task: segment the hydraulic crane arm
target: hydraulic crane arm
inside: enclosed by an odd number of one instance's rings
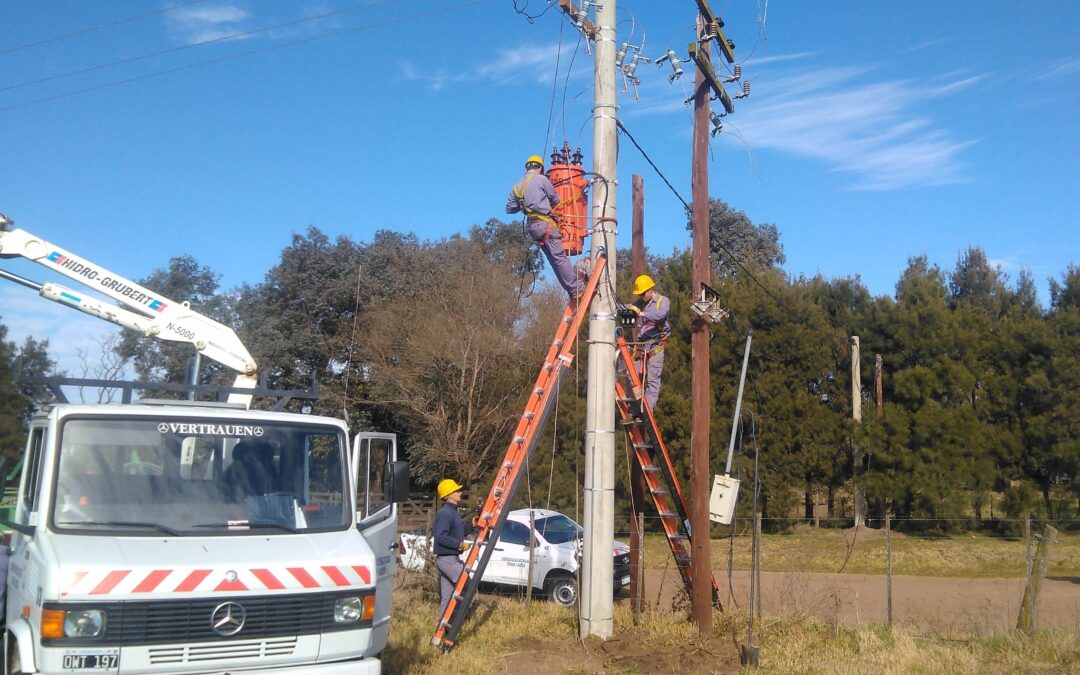
[[[23,258],[37,263],[117,301],[122,306],[114,305],[54,283],[40,284],[7,272],[0,271],[0,277],[34,289],[43,297],[110,322],[158,339],[192,344],[199,353],[239,373],[234,386],[240,388],[254,388],[256,384],[256,363],[233,330],[193,310],[188,302],[178,303],[107,270],[24,230],[13,228],[10,220],[0,214],[0,258]],[[229,401],[250,405],[251,395],[232,394]]]

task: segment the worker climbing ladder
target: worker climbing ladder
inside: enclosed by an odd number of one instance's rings
[[[688,594],[692,592],[692,577],[690,547],[690,530],[688,509],[667,450],[660,436],[655,417],[643,395],[644,387],[629,346],[623,337],[617,339],[618,365],[616,372],[616,388],[617,410],[626,433],[633,447],[635,458],[642,471],[649,492],[663,527],[669,545]],[[713,605],[720,609],[718,584],[711,573]]]
[[[571,349],[605,269],[606,257],[602,250],[594,262],[589,280],[581,297],[570,302],[566,308],[503,460],[479,517],[479,528],[452,596],[432,638],[432,644],[448,652],[454,645],[493,549],[488,543],[498,541],[512,502],[543,429],[547,417],[557,397],[560,381],[573,362]]]

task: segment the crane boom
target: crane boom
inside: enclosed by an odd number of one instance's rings
[[[193,310],[187,302],[178,303],[24,230],[12,227],[10,220],[0,214],[0,258],[22,258],[39,264],[117,301],[122,306],[114,305],[54,283],[41,284],[7,273],[0,276],[37,290],[42,297],[157,339],[190,343],[201,354],[237,372],[235,387],[254,388],[256,384],[256,362],[232,329]],[[232,394],[229,401],[250,405],[251,395]]]

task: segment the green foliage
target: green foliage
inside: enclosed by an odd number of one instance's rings
[[[39,341],[28,336],[21,346],[6,340],[8,327],[0,322],[0,455],[9,458],[8,469],[22,455],[26,434],[31,416],[40,402],[47,399],[46,392],[39,387],[16,384],[15,379],[21,376],[41,376],[52,374],[55,364],[47,354],[48,340]]]

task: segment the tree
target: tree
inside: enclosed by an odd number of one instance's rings
[[[202,265],[191,255],[171,258],[166,268],[154,270],[150,275],[138,281],[139,284],[177,302],[190,302],[192,308],[209,317],[226,325],[233,325],[232,298],[219,292],[220,274]],[[143,380],[179,383],[188,381],[189,365],[196,354],[194,347],[188,343],[165,341],[140,335],[133,331],[123,331],[115,351],[121,360],[130,361],[137,375]],[[200,383],[230,384],[235,375],[223,366],[207,359],[203,361]],[[148,391],[147,395],[166,398],[183,397],[175,392]]]
[[[710,253],[714,263],[714,268],[718,277],[724,278],[742,275],[739,263],[751,269],[772,267],[783,264],[786,260],[782,246],[779,242],[780,234],[775,224],[754,225],[743,211],[734,209],[720,199],[710,199],[709,211]]]
[[[392,298],[362,318],[364,339],[357,349],[367,372],[366,391],[369,403],[394,409],[397,420],[412,429],[409,451],[414,475],[427,482],[450,475],[472,484],[485,477],[506,445],[544,345],[533,303],[524,305],[527,315],[521,316],[515,272],[500,255],[489,259],[480,241],[452,240],[432,250],[436,260],[424,268],[422,292],[410,299]]]
[[[42,376],[55,373],[55,362],[48,356],[48,340],[39,341],[28,336],[20,348],[5,339],[9,328],[0,322],[0,454],[14,460],[21,456],[30,419],[40,402],[47,398],[47,391],[42,388],[15,384],[15,378],[22,376]]]

